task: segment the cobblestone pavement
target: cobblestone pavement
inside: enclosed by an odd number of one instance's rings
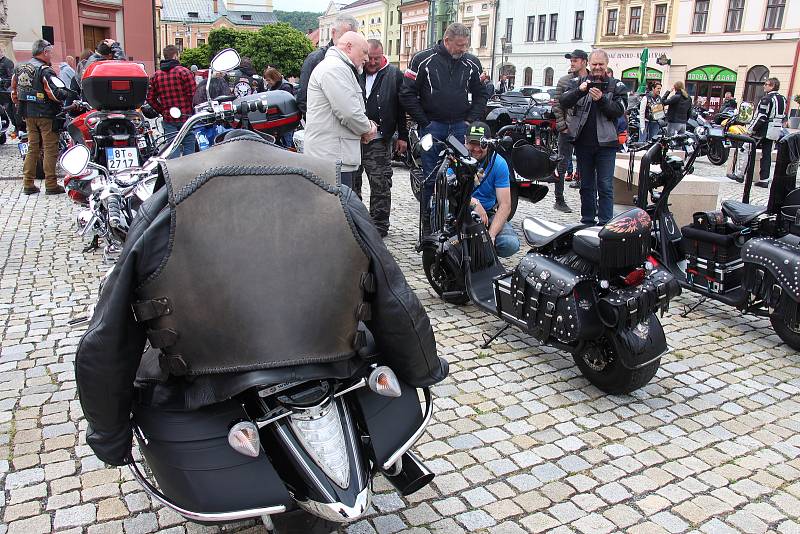
[[[587,383],[564,353],[539,345],[520,332],[509,332],[486,350],[479,350],[483,335],[494,333],[502,324],[471,306],[444,305],[427,286],[414,245],[416,209],[404,171],[396,170],[391,231],[387,243],[431,315],[441,352],[451,363],[451,377],[435,388],[435,417],[416,449],[438,476],[432,485],[404,500],[379,478],[371,516],[344,529],[351,533],[433,532],[437,533],[604,532],[800,532],[800,404],[800,357],[783,345],[764,319],[740,316],[730,307],[705,303],[682,319],[677,312],[699,300],[687,291],[663,320],[672,351],[651,383],[630,396],[607,396]],[[66,323],[93,303],[102,266],[99,253],[83,255],[80,242],[70,234],[76,208],[64,197],[20,196],[20,181],[2,180],[0,184],[0,479],[0,534],[60,532],[79,533],[213,532],[218,529],[190,523],[150,500],[126,470],[102,466],[85,444],[85,425],[75,388],[73,358],[81,332],[70,330]],[[524,214],[538,214],[565,222],[571,217],[552,211],[552,196],[537,205],[522,203],[514,224],[517,230]],[[16,146],[1,146],[0,172],[14,176]],[[726,181],[721,198],[737,197],[742,186]],[[234,531],[265,532],[251,521],[227,528]],[[576,190],[566,189],[570,205],[578,206]]]

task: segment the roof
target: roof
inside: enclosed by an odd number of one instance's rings
[[[213,0],[163,0],[163,6],[161,12],[161,21],[177,21],[191,23],[212,23],[224,15],[233,25],[252,26],[261,26],[278,23],[277,18],[273,12],[242,11],[228,11],[223,0],[218,0],[218,13],[213,13]],[[196,12],[198,17],[189,17],[189,12]],[[250,20],[246,20],[242,17],[249,16]]]
[[[356,0],[356,1],[346,5],[340,9],[344,10],[359,7],[370,4],[377,3],[381,3],[382,0]]]

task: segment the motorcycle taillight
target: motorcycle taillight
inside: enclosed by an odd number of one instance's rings
[[[629,273],[628,275],[623,278],[623,283],[627,286],[637,286],[642,283],[646,275],[646,270],[643,268],[637,268]]]

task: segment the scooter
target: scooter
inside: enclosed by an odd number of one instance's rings
[[[723,200],[721,211],[695,213],[692,224],[680,228],[669,209],[669,195],[686,175],[692,172],[694,160],[697,156],[696,141],[692,134],[656,140],[642,157],[636,205],[647,212],[653,221],[652,233],[654,256],[678,281],[680,285],[700,295],[700,301],[685,311],[684,316],[710,299],[732,306],[745,313],[769,318],[778,336],[790,347],[800,351],[800,291],[797,286],[800,273],[800,227],[797,223],[797,214],[800,207],[800,189],[796,189],[795,175],[787,173],[790,143],[797,144],[798,136],[778,143],[778,161],[767,207],[749,204],[755,162],[751,157],[747,170],[742,201]],[[730,140],[753,147],[757,140],[745,135],[726,134]],[[685,161],[668,153],[669,149],[684,147],[687,154]],[[661,165],[659,171],[650,171],[653,164]]]
[[[573,224],[564,226],[538,218],[526,218],[522,225],[530,250],[519,264],[511,270],[505,268],[497,256],[486,228],[469,207],[478,165],[461,142],[451,135],[443,144],[442,159],[436,175],[430,235],[421,235],[418,250],[422,252],[423,269],[431,286],[446,303],[463,304],[470,300],[482,310],[507,322],[500,331],[487,339],[484,348],[509,327],[515,326],[545,344],[569,352],[580,370],[593,385],[610,394],[629,393],[648,383],[655,374],[668,347],[656,312],[667,310],[670,300],[680,293],[680,287],[672,275],[649,260],[651,221],[642,209],[633,209],[617,216],[602,227]],[[511,149],[513,168],[529,176],[551,172],[540,147],[518,144]],[[490,146],[511,145],[512,139],[483,139]],[[429,134],[420,141],[427,150],[433,149],[436,141]]]

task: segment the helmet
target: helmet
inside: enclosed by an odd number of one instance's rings
[[[525,178],[533,180],[540,180],[552,175],[558,164],[560,158],[557,154],[552,153],[542,146],[530,144],[526,142],[517,142],[512,150],[512,161],[513,167],[516,173]]]

